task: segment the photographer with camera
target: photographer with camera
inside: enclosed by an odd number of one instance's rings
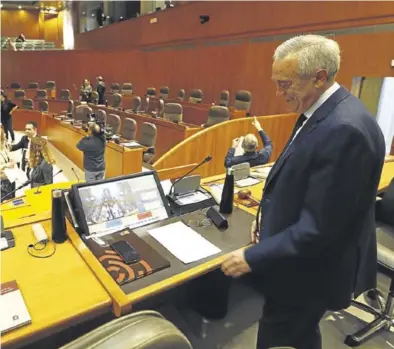
[[[90,122],[87,129],[88,135],[80,140],[77,145],[78,149],[83,152],[84,156],[83,163],[85,174],[85,181],[90,182],[104,179],[105,171],[105,153],[106,141],[104,133],[100,125],[95,122]]]

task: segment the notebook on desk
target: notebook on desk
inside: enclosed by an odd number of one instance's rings
[[[0,307],[0,330],[1,334],[5,333],[12,330],[31,323],[31,318],[21,292],[15,280],[7,282],[1,284]]]

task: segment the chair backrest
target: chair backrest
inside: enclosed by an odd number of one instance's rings
[[[122,100],[122,95],[118,93],[115,93],[112,97],[112,102],[111,106],[115,108],[119,108],[121,106]]]
[[[235,181],[247,178],[250,174],[250,163],[246,162],[232,166],[232,168],[233,172]]]
[[[133,92],[133,85],[130,83],[124,83],[122,87],[122,93],[125,94],[132,94]]]
[[[47,91],[44,89],[37,89],[36,92],[36,98],[41,99],[47,99]]]
[[[181,104],[177,103],[166,103],[164,109],[164,118],[174,122],[182,122],[183,114],[183,108]]]
[[[393,178],[390,183],[382,199],[379,203],[379,210],[378,219],[384,223],[394,227],[394,178]]]
[[[167,99],[169,96],[169,87],[167,86],[162,86],[164,87],[160,87],[160,92],[159,96],[160,98]]]
[[[134,113],[136,113],[140,111],[142,103],[141,101],[141,97],[137,96],[136,96],[131,99],[131,111]]]
[[[146,94],[149,96],[156,96],[156,89],[154,87],[150,87],[148,88],[147,89]]]
[[[106,111],[102,110],[101,111],[100,109],[95,112],[96,118],[97,121],[100,122],[106,122],[107,118]]]
[[[36,82],[29,82],[27,86],[27,89],[37,89],[39,88],[39,84]]]
[[[91,102],[91,103],[96,104],[98,104],[99,97],[98,92],[94,91],[91,92],[91,98],[90,96]]]
[[[92,110],[89,106],[85,105],[80,105],[76,107],[75,116],[75,121],[88,122],[90,121],[90,115],[92,114]]]
[[[152,124],[153,123],[144,122],[141,126],[141,135],[139,141],[140,144],[147,147],[154,147],[156,142],[157,134],[157,130],[156,125]]]
[[[135,140],[136,138],[137,128],[137,124],[135,120],[131,118],[125,118],[123,124],[122,132],[121,134],[122,138],[124,138],[128,140]]]
[[[205,125],[207,126],[211,126],[225,121],[229,120],[229,111],[227,107],[219,106],[211,106],[208,112],[208,117],[207,121]]]
[[[47,101],[39,101],[38,106],[39,111],[44,112],[48,112],[49,108],[49,105]]]
[[[109,125],[112,129],[113,134],[119,134],[121,127],[121,120],[119,116],[115,114],[108,114],[107,119],[107,125]]]
[[[25,98],[26,94],[25,96],[25,91],[21,89],[18,89],[14,91],[14,97],[18,99],[22,99]]]
[[[229,91],[227,90],[223,90],[220,95],[219,105],[221,106],[228,107],[230,97],[229,96]]]
[[[186,94],[184,89],[180,89],[178,93],[177,99],[179,100],[183,100],[182,101],[186,98],[185,97]]]
[[[54,81],[47,81],[45,85],[45,89],[49,89],[51,90],[55,89],[56,85]]]
[[[111,85],[110,92],[113,93],[119,93],[121,89],[120,86],[120,84],[118,83],[112,83]]]
[[[12,82],[10,85],[10,89],[20,89],[21,87],[20,83],[18,82]]]
[[[120,349],[193,349],[191,344],[181,331],[157,312],[151,311],[139,311],[113,320],[99,327],[66,345],[59,349],[84,349],[88,348],[101,349],[115,348]]]
[[[189,101],[189,102],[194,103],[201,103],[203,98],[203,93],[201,89],[194,89],[190,92]]]
[[[241,90],[236,93],[235,98],[234,108],[237,110],[244,110],[249,111],[251,106],[252,100],[252,96],[250,92],[245,90]]]
[[[71,99],[71,93],[69,89],[61,89],[59,94],[59,98],[64,100],[68,100]]]
[[[32,99],[23,99],[22,102],[22,109],[29,109],[33,110],[34,108],[34,104]]]

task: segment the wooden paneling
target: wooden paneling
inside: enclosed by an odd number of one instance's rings
[[[145,46],[193,42],[204,40],[214,40],[228,38],[235,38],[265,34],[310,31],[310,30],[339,28],[385,22],[389,21],[394,15],[394,9],[391,2],[379,2],[378,7],[376,2],[336,2],[306,1],[302,2],[284,1],[273,2],[263,1],[231,1],[224,3],[220,1],[195,1],[169,10],[118,23],[104,28],[76,35],[76,47],[80,49],[95,48],[121,49]],[[204,24],[200,24],[199,15],[210,15],[210,21]],[[157,18],[156,23],[150,23],[151,18]]]
[[[14,10],[3,9],[0,11],[1,15],[1,37],[16,37],[23,33],[27,39],[41,39],[40,32],[39,17],[40,11]]]
[[[29,110],[17,109],[16,111],[12,113],[13,129],[16,131],[20,131],[24,132],[26,123],[29,121],[33,121],[37,123],[38,129],[38,131],[41,135],[41,133],[46,127],[46,115],[45,115],[40,112],[36,110]]]
[[[38,52],[2,52],[2,85],[4,86],[17,79],[25,86],[31,79],[42,83],[47,80],[56,80],[57,89],[68,88],[76,95],[72,85],[80,86],[82,79],[86,77],[93,81],[97,75],[103,75],[108,85],[112,82],[133,82],[136,95],[144,95],[148,86],[160,87],[166,85],[170,86],[170,96],[175,97],[181,87],[188,91],[197,87],[204,90],[204,103],[218,101],[221,90],[228,89],[232,97],[238,89],[251,90],[253,97],[251,113],[255,115],[266,115],[286,112],[285,105],[275,94],[275,87],[271,80],[272,54],[280,41],[272,42],[246,43],[238,45],[220,46],[203,46],[196,49],[170,50],[156,52],[128,51],[60,51]],[[342,65],[337,80],[350,90],[353,76],[392,76],[394,72],[389,65],[394,56],[394,45],[390,45],[394,40],[394,31],[367,34],[341,35],[336,36],[342,50]]]
[[[218,124],[202,131],[190,137],[172,149],[155,162],[153,166],[156,170],[171,168],[187,164],[199,163],[208,155],[212,155],[212,160],[207,164],[201,167],[200,174],[204,177],[220,174],[225,172],[224,163],[225,156],[232,143],[232,139],[251,133],[258,135],[256,130],[252,124],[252,118],[246,118],[228,121]],[[274,145],[273,152],[270,161],[275,161],[284,147],[290,135],[297,117],[295,114],[281,114],[283,115],[260,116],[258,120],[271,139]]]

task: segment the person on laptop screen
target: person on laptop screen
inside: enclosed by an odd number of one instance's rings
[[[257,151],[258,142],[257,137],[253,134],[249,134],[244,137],[238,138],[233,140],[232,146],[228,151],[226,155],[224,164],[226,168],[239,164],[246,162],[248,162],[251,167],[262,165],[267,163],[272,153],[273,148],[272,141],[264,131],[261,126],[258,120],[254,117],[252,124],[257,130],[261,139],[263,144],[263,148]]]

